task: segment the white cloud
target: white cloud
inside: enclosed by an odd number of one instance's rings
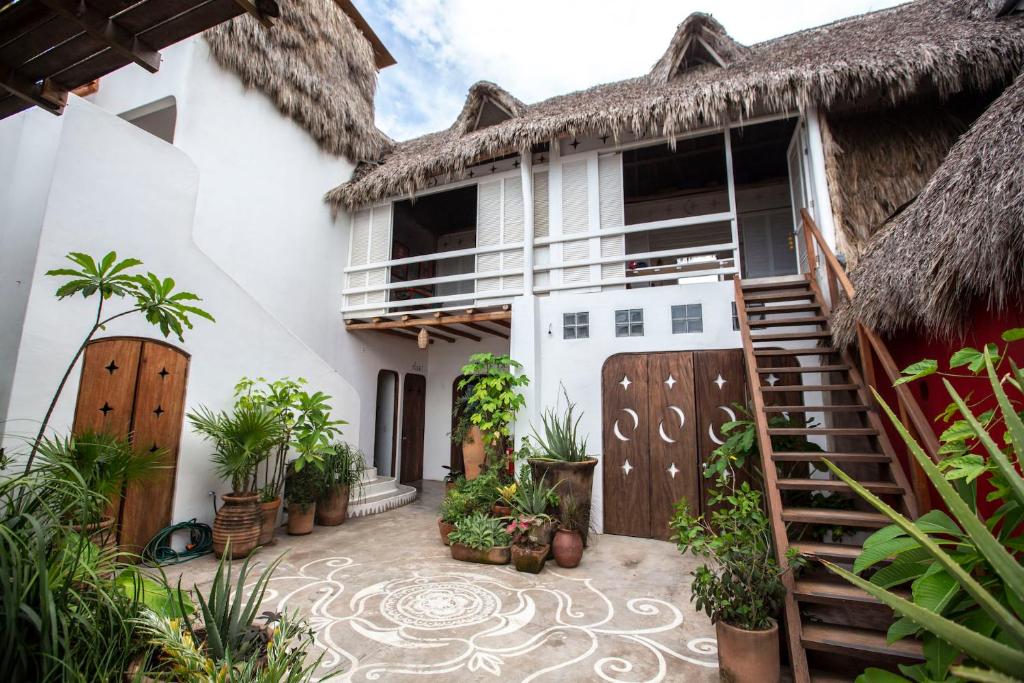
[[[377,0],[369,18],[400,62],[381,73],[377,102],[378,124],[388,133],[399,140],[448,127],[460,111],[468,87],[477,80],[492,80],[527,102],[645,73],[664,51],[677,26],[690,12],[710,10],[737,41],[750,44],[855,14],[898,4],[900,0],[732,0],[723,3],[706,0],[652,0],[627,2],[606,0],[517,0],[502,2],[475,0]]]

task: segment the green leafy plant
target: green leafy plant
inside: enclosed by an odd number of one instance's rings
[[[456,530],[449,534],[449,539],[452,544],[460,544],[478,550],[488,550],[492,548],[508,546],[511,541],[511,537],[505,528],[505,524],[502,520],[491,517],[483,512],[475,512],[458,522]]]
[[[550,520],[549,510],[559,505],[559,497],[556,491],[558,484],[550,487],[543,476],[538,482],[534,480],[529,464],[523,464],[520,468],[515,490],[509,502],[517,514],[524,518],[535,519],[546,521]]]
[[[448,492],[442,500],[440,507],[440,514],[442,521],[448,524],[458,524],[460,520],[481,509],[478,503],[472,498],[463,492],[457,490],[453,490]]]
[[[323,460],[321,484],[321,497],[338,486],[347,487],[350,493],[355,493],[357,497],[362,489],[362,476],[366,466],[365,458],[359,450],[344,442],[338,442],[331,445],[323,454]]]
[[[542,412],[543,437],[533,428],[533,439],[537,444],[537,451],[530,457],[566,462],[580,462],[588,460],[586,438],[579,435],[579,423],[582,419],[582,414],[575,416],[576,404],[570,401],[567,393],[563,386],[563,394],[566,404],[565,412],[559,414],[557,405],[546,409]]]
[[[915,521],[907,519],[830,462],[830,469],[860,496],[894,523],[869,537],[851,572],[828,563],[830,569],[892,608],[901,618],[893,623],[887,636],[891,642],[914,634],[921,637],[925,658],[924,664],[899,667],[904,675],[916,681],[1019,681],[1024,667],[1024,570],[1019,558],[1024,548],[1019,532],[1024,506],[1024,478],[1020,473],[1024,428],[1021,413],[1024,396],[1024,375],[1006,352],[991,344],[980,351],[963,349],[951,358],[951,367],[967,366],[970,378],[983,373],[990,390],[986,396],[974,400],[974,407],[994,403],[991,413],[978,414],[945,377],[943,383],[952,400],[952,408],[939,417],[963,425],[946,431],[941,439],[946,459],[936,465],[876,392],[876,397],[914,458],[950,512],[933,510]],[[994,490],[987,498],[997,509],[989,514],[979,505],[976,487],[965,480],[976,480],[983,475],[989,477]],[[906,680],[894,674],[870,668],[862,677],[863,681]],[[910,582],[911,600],[904,599],[888,589]],[[1024,330],[1009,330],[1002,338],[1009,343],[1024,339]],[[883,560],[892,561],[865,579],[861,574]],[[1000,445],[993,429],[998,425],[1005,426],[1005,435]],[[903,372],[910,379],[920,378],[920,371],[912,366]],[[964,458],[972,460],[969,476],[965,474]]]
[[[324,475],[319,465],[308,466],[300,469],[290,464],[286,475],[285,494],[285,499],[289,505],[298,505],[304,513],[320,498],[323,490],[323,483]]]
[[[525,405],[525,400],[518,388],[529,385],[529,378],[520,372],[522,366],[507,355],[496,355],[488,353],[472,354],[467,364],[460,370],[463,377],[458,386],[459,392],[465,392],[466,410],[471,424],[477,426],[484,436],[485,445],[491,454],[500,452],[503,441],[511,435],[511,427],[517,413]]]
[[[160,278],[151,272],[144,275],[131,272],[143,262],[134,258],[118,260],[116,252],[112,251],[99,259],[81,252],[70,252],[66,257],[76,268],[58,268],[47,272],[47,276],[67,278],[57,289],[56,296],[63,299],[79,295],[84,298],[96,297],[96,312],[94,322],[73,357],[60,381],[43,418],[26,463],[25,471],[29,472],[60,396],[76,364],[95,334],[117,319],[140,313],[166,337],[173,333],[183,342],[183,328],[192,328],[191,316],[215,321],[209,313],[193,304],[201,299],[189,291],[174,291],[175,283],[172,278]],[[133,300],[130,308],[104,317],[104,304],[113,298]]]
[[[218,477],[231,481],[233,495],[244,495],[256,492],[258,465],[265,460],[281,438],[281,428],[277,415],[266,406],[239,404],[229,413],[223,411],[214,412],[204,406],[188,413],[187,418],[195,431],[214,444],[214,451],[211,457]]]
[[[499,467],[495,465],[484,469],[475,479],[461,479],[458,483],[456,490],[460,491],[474,501],[475,505],[480,509],[485,510],[489,509],[493,503],[499,499],[500,495],[498,490],[502,480]]]

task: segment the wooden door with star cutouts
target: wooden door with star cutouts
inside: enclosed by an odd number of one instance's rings
[[[178,455],[184,414],[184,405],[190,356],[185,352],[167,343],[151,339],[122,337],[96,339],[88,345],[85,352],[72,431],[77,434],[87,431],[110,433],[130,440],[137,451],[164,451],[162,467],[144,481],[132,482],[124,490],[121,499],[110,512],[118,519],[117,536],[120,549],[138,554],[150,539],[171,521]]]
[[[701,472],[702,462],[721,441],[720,426],[735,415],[732,402],[743,402],[744,383],[742,351],[708,351],[620,354],[607,359],[602,372],[603,490],[604,528],[606,533],[668,540],[671,534],[668,525],[678,501],[686,499],[695,515],[705,509],[705,489]]]

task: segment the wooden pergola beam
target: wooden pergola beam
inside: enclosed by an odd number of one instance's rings
[[[0,64],[0,88],[25,101],[57,115],[62,113],[68,99],[68,91],[54,84],[48,79],[39,84],[35,83],[20,75],[16,70]]]
[[[404,339],[418,344],[418,340],[415,334],[410,334],[397,330],[379,330],[379,332]],[[430,344],[434,343],[434,339],[430,339]]]
[[[273,24],[272,18],[260,10],[254,3],[249,0],[235,0],[238,5],[244,9],[246,13],[250,14],[266,28],[271,28]]]
[[[446,331],[450,333],[479,343],[483,338],[456,328],[451,325],[446,325]],[[449,314],[445,312],[435,312],[434,317],[438,319],[449,317]]]
[[[499,330],[476,323],[464,323],[465,326],[475,330],[505,339],[509,339],[509,335]]]
[[[426,329],[427,333],[432,337],[443,340],[449,343],[455,343],[456,339],[441,333],[435,330],[430,329]],[[419,327],[408,327],[412,331],[419,332],[421,328]]]
[[[412,318],[408,320],[382,320],[369,323],[365,322],[361,323],[346,321],[346,329],[351,330],[361,330],[374,329],[378,330],[428,327],[443,327],[451,325],[460,325],[468,323],[491,322],[510,327],[511,311],[491,311],[487,312],[448,316],[443,318]]]
[[[152,73],[156,73],[159,69],[161,56],[159,52],[119,25],[116,21],[90,6],[86,0],[39,0],[56,14],[76,23],[90,36],[97,40],[105,43],[114,51]]]

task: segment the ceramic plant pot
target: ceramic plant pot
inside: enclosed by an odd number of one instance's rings
[[[598,462],[597,458],[592,458],[579,462],[563,462],[532,458],[528,460],[535,482],[543,477],[548,485],[558,485],[556,491],[560,497],[572,497],[582,506],[586,507],[586,520],[581,531],[581,535],[585,545],[589,528],[589,518],[593,484],[594,470]]]
[[[258,545],[270,545],[274,543],[274,539],[279,511],[281,504],[280,498],[275,498],[273,501],[260,503],[261,525],[261,529],[258,541]]]
[[[298,504],[288,504],[287,534],[291,535],[307,535],[313,531],[314,521],[316,514],[317,505],[314,503],[306,505]]]
[[[344,523],[347,518],[347,511],[349,502],[350,488],[345,485],[334,485],[316,505],[316,523],[325,526],[335,526]]]
[[[720,680],[729,683],[779,683],[780,677],[779,633],[778,624],[773,619],[771,629],[754,631],[737,628],[719,620],[716,624]]]
[[[480,473],[485,460],[485,448],[482,434],[478,427],[472,426],[468,431],[466,440],[463,442],[462,447],[465,476],[467,480],[475,479]]]
[[[517,570],[517,571],[534,574],[539,573],[543,568],[547,558],[549,550],[549,545],[544,545],[534,548],[523,545],[513,545],[511,551],[511,558]]]
[[[486,550],[478,550],[457,543],[451,545],[451,554],[452,558],[457,560],[485,564],[500,565],[509,564],[511,556],[511,546],[496,547]]]
[[[512,508],[502,503],[495,503],[492,505],[491,512],[492,516],[500,518],[505,517],[510,517],[512,514]]]
[[[254,494],[235,495],[227,494],[222,496],[223,504],[217,512],[214,523],[212,545],[216,557],[220,558],[223,554],[226,546],[230,541],[230,555],[232,559],[247,557],[258,543],[262,527],[262,516],[258,501],[258,495]]]
[[[578,566],[581,560],[584,548],[582,538],[578,531],[571,531],[562,529],[558,529],[555,533],[553,543],[553,553],[555,561],[559,567],[566,568],[574,568]]]
[[[439,530],[442,541],[446,546],[450,545],[449,534],[455,530],[455,525],[444,521],[439,518],[438,523]]]

